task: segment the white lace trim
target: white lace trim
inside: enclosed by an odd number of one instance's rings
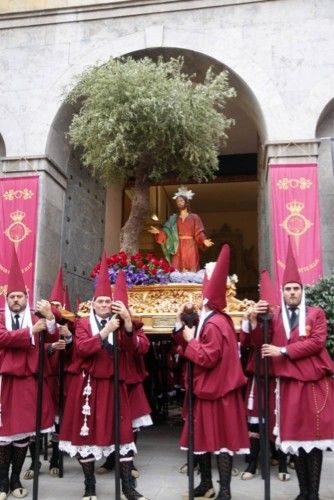
[[[250,452],[251,451],[247,448],[243,448],[236,451],[232,451],[226,448],[220,448],[222,449],[212,452],[217,455],[221,453],[227,453],[231,456],[233,456],[235,454],[249,454]],[[197,452],[194,452],[195,455],[201,455],[207,453],[207,451],[201,451]],[[181,450],[186,451],[188,451],[188,448],[184,447],[181,447]]]
[[[2,442],[11,443],[11,442],[23,439],[27,437],[35,436],[37,434],[34,432],[30,432],[28,433],[24,433],[8,436],[0,436],[0,442]],[[46,429],[39,431],[43,434],[56,431],[54,426],[51,427]]]
[[[96,460],[100,459],[104,456],[106,457],[115,451],[115,446],[113,445],[103,447],[94,445],[84,445],[78,446],[74,445],[69,441],[62,441],[62,439],[59,443],[59,449],[69,454],[72,458],[78,454],[83,458],[85,458],[90,455],[94,456]],[[120,446],[120,455],[125,456],[131,451],[137,452],[136,446],[134,442],[132,442]]]
[[[149,426],[154,424],[153,423],[151,416],[148,414],[132,420],[132,428],[137,428]]]
[[[289,453],[298,455],[298,449],[303,448],[308,454],[313,448],[317,448],[321,450],[326,451],[328,448],[334,451],[334,439],[323,440],[301,441],[284,441],[280,442],[277,437],[276,441],[276,445],[285,453]]]

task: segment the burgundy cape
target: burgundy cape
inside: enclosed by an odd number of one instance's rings
[[[206,238],[202,221],[197,214],[189,213],[187,217],[183,220],[179,217],[177,217],[177,228],[179,239],[179,245],[176,254],[172,256],[172,260],[171,265],[180,271],[197,271],[200,269],[199,262],[199,253],[198,248],[204,248],[203,242]],[[157,243],[164,244],[167,238],[166,234],[162,229],[156,236]]]
[[[132,421],[151,413],[151,409],[144,391],[143,382],[148,374],[145,367],[144,360],[144,355],[148,352],[150,343],[147,337],[141,328],[142,323],[140,325],[133,322],[135,326],[137,337],[137,345],[135,350],[121,352],[120,361],[121,370],[124,372],[125,382],[129,398]]]
[[[0,314],[0,374],[2,378],[0,399],[1,405],[0,440],[5,441],[19,440],[27,435],[35,435],[38,368],[39,350],[38,335],[35,336],[35,346],[32,345],[29,328],[24,328],[12,331],[7,330],[5,324],[5,316]],[[50,430],[54,423],[54,406],[50,392],[45,379],[50,374],[50,368],[47,357],[45,357],[45,364],[41,428],[42,432]],[[58,339],[57,329],[53,335],[46,334],[44,339],[48,342]],[[33,325],[38,320],[37,316],[32,316]]]
[[[242,346],[250,349],[249,355],[245,371],[247,377],[248,377],[245,401],[245,409],[247,417],[254,417],[259,418],[258,399],[258,388],[255,375],[256,371],[256,350],[258,350],[258,354],[260,359],[259,364],[259,368],[262,391],[264,390],[263,361],[260,350],[260,346],[256,345],[251,334],[241,331],[240,334],[240,342]],[[274,412],[275,408],[275,386],[276,384],[275,377],[271,374],[269,378],[269,429],[272,434],[275,423],[275,416]],[[262,412],[264,412],[264,400],[262,395]],[[275,439],[272,435],[271,441]]]
[[[73,457],[77,452],[83,457],[93,453],[96,459],[101,458],[103,452],[106,456],[113,451],[114,441],[114,383],[113,379],[114,369],[114,358],[102,344],[100,335],[93,335],[90,324],[89,318],[82,318],[77,321],[71,362],[68,368],[69,378],[67,400],[60,432],[60,449],[67,452]],[[125,383],[125,374],[120,364],[120,445],[133,443],[133,435],[131,421],[131,414],[128,394]],[[87,398],[82,393],[87,384],[89,375],[92,391],[89,397],[90,414],[87,419],[89,431],[87,436],[79,435],[84,422],[84,416],[81,410]],[[137,336],[135,332],[130,338],[122,329],[119,336],[119,346],[121,350],[135,350],[137,342]]]
[[[183,351],[183,355],[194,364],[194,374],[193,391],[195,396],[194,407],[194,452],[233,452],[248,453],[249,443],[242,392],[242,387],[246,384],[246,379],[243,374],[239,357],[236,335],[231,320],[226,314],[214,313],[206,319],[198,339],[192,339]],[[187,406],[184,410],[185,422],[181,436],[180,443],[182,448],[188,448],[188,433]]]
[[[326,337],[327,331],[325,314],[320,307],[306,307],[306,336],[300,336],[298,326],[291,331],[289,340],[286,335],[280,310],[274,314],[272,322],[272,345],[287,347],[288,356],[283,356],[271,358],[272,373],[280,379],[279,397],[277,401],[279,419],[278,424],[279,429],[278,442],[291,441],[307,441],[334,440],[334,398],[333,363],[326,349]],[[261,329],[259,324],[253,334],[260,343]]]

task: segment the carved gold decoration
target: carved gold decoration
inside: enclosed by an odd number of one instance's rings
[[[10,216],[13,221],[4,232],[9,239],[11,241],[14,243],[16,250],[20,242],[24,240],[30,233],[31,231],[22,221],[26,214],[19,210],[15,210],[17,211],[11,213]]]
[[[2,295],[6,296],[7,294],[7,285],[0,285],[0,295]]]
[[[144,324],[144,331],[148,334],[167,334],[171,333],[175,323],[177,311],[182,304],[186,302],[192,302],[199,309],[201,305],[202,297],[202,284],[182,284],[170,283],[163,285],[148,285],[136,286],[128,290],[129,302],[129,309],[134,317],[141,319]],[[227,306],[225,310],[231,317],[234,323],[235,328],[239,330],[243,313],[253,302],[247,299],[241,300],[236,298],[237,293],[236,286],[234,281],[230,281],[227,286],[226,296]],[[79,305],[78,315],[82,317],[89,315],[90,309],[90,300]]]
[[[286,230],[287,233],[295,238],[296,245],[297,249],[297,253],[299,253],[299,238],[314,224],[306,218],[301,212],[305,205],[301,202],[295,200],[288,203],[286,207],[290,213],[286,218],[280,225],[282,227]]]
[[[7,201],[11,201],[15,199],[21,199],[21,198],[25,200],[31,199],[34,194],[33,191],[30,190],[26,188],[22,189],[24,190],[16,190],[12,189],[5,192],[4,192],[3,196]]]
[[[279,189],[287,190],[290,188],[294,189],[299,188],[303,190],[311,188],[312,184],[311,180],[304,177],[300,177],[299,179],[283,178],[279,179],[276,184]]]

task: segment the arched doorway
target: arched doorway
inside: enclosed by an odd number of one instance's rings
[[[230,74],[230,83],[237,91],[238,97],[229,103],[226,109],[226,115],[236,120],[236,125],[230,131],[227,146],[220,148],[220,172],[215,181],[208,184],[190,186],[196,193],[192,210],[200,214],[207,229],[208,236],[213,238],[216,244],[204,257],[202,261],[215,260],[222,242],[229,242],[232,247],[231,273],[239,274],[239,289],[244,296],[252,297],[256,293],[258,266],[258,220],[257,215],[258,191],[257,170],[259,145],[265,141],[266,131],[261,109],[252,91],[240,77],[222,63],[204,54],[185,49],[171,48],[155,48],[142,50],[128,54],[135,58],[150,57],[154,59],[160,56],[166,58],[183,56],[185,73],[196,74],[197,81],[201,81],[210,65],[217,72],[228,69]],[[131,186],[126,187],[122,197],[122,186],[113,186],[107,190],[106,197],[104,189],[97,180],[92,178],[80,163],[80,152],[71,150],[66,134],[73,115],[76,111],[74,107],[64,103],[59,109],[50,129],[45,153],[67,174],[67,188],[63,222],[62,253],[61,260],[66,267],[70,284],[72,298],[77,295],[89,298],[91,287],[88,273],[98,259],[103,243],[110,254],[119,250],[119,232],[126,215],[131,199]],[[161,221],[174,209],[171,199],[177,183],[175,179],[168,179],[165,185],[159,187],[160,217]],[[142,250],[153,250],[159,253],[159,248],[154,246],[151,236],[144,232],[140,244]],[[156,186],[151,187],[151,211],[155,209]]]
[[[239,275],[239,295],[250,298],[257,298],[258,264],[258,219],[257,215],[258,197],[258,181],[257,170],[259,145],[265,140],[266,132],[260,108],[254,95],[247,85],[232,71],[223,64],[205,55],[188,50],[171,48],[141,50],[127,54],[135,58],[149,57],[155,59],[161,56],[166,59],[182,56],[184,60],[184,69],[187,74],[196,74],[196,81],[202,81],[210,65],[216,73],[228,69],[230,76],[230,83],[237,91],[237,98],[229,101],[226,108],[226,115],[235,119],[236,125],[228,132],[229,138],[226,146],[221,145],[219,158],[220,168],[217,178],[213,182],[188,186],[196,193],[192,203],[192,210],[200,215],[204,223],[208,237],[214,239],[215,245],[202,255],[202,264],[216,259],[222,244],[228,242],[232,247],[231,273]],[[161,224],[174,210],[173,194],[177,189],[176,179],[169,179],[161,186],[152,186],[151,191],[151,200],[150,213],[158,217],[157,225]],[[145,228],[141,236],[139,249],[160,255],[161,251]],[[132,197],[131,185],[124,189],[123,210],[123,223],[127,219]],[[147,227],[153,222],[148,219]]]
[[[321,239],[322,247],[323,269],[325,275],[332,272],[334,265],[334,258],[332,250],[333,243],[334,221],[333,193],[334,191],[334,97],[325,106],[320,114],[316,125],[315,136],[319,141],[318,156],[318,171],[319,193],[319,200],[321,219],[323,223],[321,225]]]

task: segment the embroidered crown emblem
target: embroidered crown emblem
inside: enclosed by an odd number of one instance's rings
[[[301,202],[297,201],[293,201],[291,202],[290,202],[286,205],[288,210],[293,214],[298,214],[303,210],[304,206],[305,205]]]
[[[15,222],[22,222],[26,214],[23,212],[19,210],[15,210],[17,211],[11,213],[10,215],[11,219]]]

